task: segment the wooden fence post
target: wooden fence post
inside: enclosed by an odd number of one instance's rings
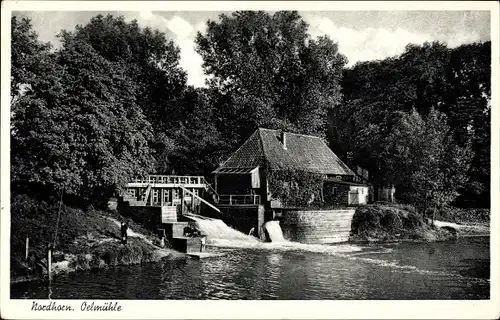
[[[48,250],[47,264],[48,268],[48,273],[49,281],[53,280],[52,279],[52,260],[51,262],[52,254],[52,247],[53,246],[49,245]]]
[[[183,215],[185,211],[185,191],[183,187],[181,190],[182,191],[181,194],[181,214]]]
[[[29,238],[27,235],[26,240],[25,256],[26,261],[28,259],[29,249]]]

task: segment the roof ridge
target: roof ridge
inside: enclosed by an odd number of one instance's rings
[[[296,133],[285,131],[285,133],[292,135],[303,136],[307,137],[316,138],[321,140],[325,140],[321,137],[312,135],[297,133]],[[281,130],[277,129],[259,128],[259,132],[261,130],[269,131],[280,132],[284,130]]]

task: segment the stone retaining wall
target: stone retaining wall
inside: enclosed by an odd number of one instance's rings
[[[303,243],[335,243],[348,241],[350,234],[352,221],[355,211],[354,207],[353,209],[321,210],[288,210],[284,211],[280,223],[283,233],[285,239]]]

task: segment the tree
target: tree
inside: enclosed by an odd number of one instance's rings
[[[173,146],[169,149],[165,148],[165,152],[171,152],[167,155],[158,157],[158,172],[167,172],[171,168],[175,168],[175,172],[179,174],[197,174],[210,176],[215,167],[219,164],[218,162],[221,158],[220,152],[224,147],[224,140],[217,128],[216,125],[212,101],[210,91],[205,89],[189,87],[184,93],[182,98],[179,102],[179,111],[175,116],[170,119],[172,130],[170,130],[172,139]]]
[[[441,111],[445,111],[445,95],[448,89],[446,74],[450,58],[450,51],[445,44],[435,41],[431,43],[426,42],[422,45],[408,44],[405,49],[404,53],[400,56],[400,62],[401,70],[405,76],[402,79],[406,88],[400,93],[408,97],[405,112],[415,108],[420,114],[427,115],[432,107]]]
[[[490,139],[489,135],[490,129],[490,43],[472,44],[450,49],[438,41],[421,45],[408,45],[403,54],[382,60],[358,63],[353,67],[344,70],[342,84],[343,103],[329,112],[329,137],[331,147],[340,157],[354,165],[358,165],[370,171],[371,181],[378,185],[391,184],[383,151],[386,141],[385,137],[391,134],[402,115],[415,109],[421,116],[426,117],[432,109],[445,113],[450,134],[454,144],[461,148],[472,148],[474,155],[468,174],[468,181],[460,192],[462,196],[457,199],[462,205],[468,200],[477,206],[487,206],[489,202]]]
[[[400,198],[420,208],[422,213],[426,212],[428,208],[439,208],[452,202],[458,195],[458,190],[465,184],[472,155],[469,146],[459,148],[453,141],[446,117],[443,113],[431,108],[427,117],[423,118],[415,109],[409,113],[404,113],[394,128],[393,132],[387,138],[386,146],[383,155],[386,159],[388,179],[398,186]]]
[[[85,25],[77,25],[74,31],[62,30],[61,35],[63,42],[79,41],[89,44],[100,56],[123,70],[125,75],[133,81],[135,86],[134,97],[137,104],[153,127],[153,134],[148,144],[153,149],[158,165],[155,171],[159,173],[166,173],[176,169],[174,164],[169,157],[174,156],[182,143],[175,140],[175,136],[179,129],[177,119],[185,113],[182,109],[185,104],[186,84],[186,72],[179,67],[180,50],[172,41],[167,39],[164,33],[148,28],[140,28],[136,20],[127,23],[123,16],[104,15],[96,15]]]
[[[52,55],[52,68],[48,77],[34,79],[29,90],[16,102],[16,112],[12,117],[12,176],[13,190],[40,195],[45,198],[56,195],[62,190],[81,204],[91,203],[97,199],[102,201],[134,176],[148,172],[154,160],[151,156],[147,143],[151,138],[151,127],[137,104],[135,96],[136,86],[119,65],[105,59],[86,43],[75,39],[66,39],[61,49]]]
[[[450,120],[450,125],[454,130],[454,139],[460,145],[471,143],[474,155],[469,173],[469,179],[460,202],[465,205],[475,205],[488,207],[490,202],[490,148],[491,138],[490,134],[491,126],[491,85],[490,81],[491,71],[491,42],[489,42],[468,44],[452,49],[447,78],[450,84],[450,89],[447,93],[446,98],[450,107],[446,111]]]
[[[262,12],[246,11],[234,13],[230,16],[221,14],[218,22],[208,21],[206,34],[198,33],[196,40],[197,52],[202,56],[205,73],[210,76],[209,87],[218,91],[219,97],[216,102],[216,113],[219,118],[225,119],[225,135],[238,144],[247,137],[258,127],[263,127],[324,136],[326,129],[326,115],[328,110],[335,107],[341,100],[339,80],[346,58],[339,53],[337,44],[326,37],[311,40],[307,32],[308,26],[296,11],[270,13]]]
[[[48,43],[43,43],[38,40],[38,35],[32,29],[31,20],[24,18],[19,20],[15,15],[11,19],[11,81],[11,97],[13,101],[19,97],[24,91],[28,89],[32,82],[44,77],[52,68],[52,61],[50,51],[51,45]]]

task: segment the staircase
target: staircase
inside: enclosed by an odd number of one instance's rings
[[[163,231],[166,238],[172,245],[173,249],[174,249],[180,252],[188,253],[197,253],[201,252],[201,242],[200,238],[194,237],[184,237],[184,229],[189,226],[189,221],[178,221],[176,216],[175,218],[170,217],[169,220],[162,223],[162,228],[159,230],[161,234]],[[185,217],[182,214],[181,219]]]
[[[143,201],[145,204],[147,201],[147,200],[149,197],[151,190],[152,187],[151,184],[149,184],[146,189],[144,193],[142,194],[140,202],[141,201]]]

